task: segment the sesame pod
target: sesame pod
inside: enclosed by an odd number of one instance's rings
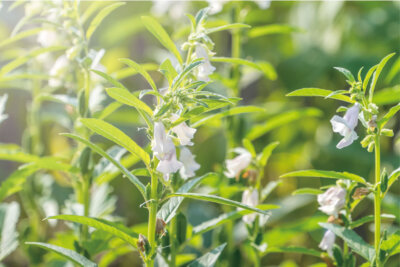
[[[332,253],[334,258],[336,262],[336,265],[339,266],[343,266],[343,255],[341,249],[335,244],[332,251],[334,253]]]
[[[186,239],[187,225],[187,220],[184,214],[183,213],[179,213],[176,217],[176,230],[177,236],[176,236],[178,244],[182,244],[184,243]]]
[[[384,168],[381,174],[381,181],[380,188],[382,193],[385,193],[388,187],[388,175],[385,168]]]
[[[145,190],[146,200],[150,200],[151,198],[151,185],[149,182],[146,186]]]
[[[83,175],[88,173],[89,169],[90,160],[91,156],[91,150],[89,147],[85,147],[83,151],[82,151],[80,155],[79,162],[80,170]]]
[[[85,91],[83,90],[81,90],[78,95],[78,110],[79,114],[81,117],[85,117],[86,113],[86,108]]]

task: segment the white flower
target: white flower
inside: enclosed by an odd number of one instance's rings
[[[354,130],[357,125],[358,121],[359,110],[360,106],[357,102],[355,105],[347,110],[343,118],[339,116],[335,115],[330,121],[332,125],[333,131],[338,133],[344,137],[337,145],[336,147],[339,149],[346,147],[353,143],[358,137],[357,133]]]
[[[269,8],[269,7],[271,3],[271,1],[269,0],[255,0],[255,1],[259,7],[261,9],[265,9]]]
[[[52,76],[53,77],[49,79],[49,86],[52,87],[58,87],[62,85],[62,81],[58,78],[60,78],[66,73],[69,62],[66,56],[65,55],[61,55],[56,61],[50,71],[50,76]]]
[[[242,203],[251,207],[254,207],[258,205],[258,201],[259,195],[257,189],[247,189],[243,192],[242,199]],[[254,221],[257,215],[258,214],[252,213],[254,214],[249,214],[242,217],[243,221],[247,224],[252,224]]]
[[[319,245],[319,246],[322,250],[326,250],[330,256],[331,254],[332,256],[332,249],[334,245],[335,241],[335,235],[332,231],[328,230],[327,230],[324,235]]]
[[[229,178],[233,178],[238,176],[242,170],[243,170],[248,167],[251,162],[252,157],[251,153],[246,150],[246,149],[241,148],[237,148],[236,147],[235,152],[239,153],[239,155],[233,159],[227,160],[226,159],[226,163],[227,171],[223,173]]]
[[[206,48],[202,45],[198,44],[195,49],[196,57],[199,58],[203,58],[204,62],[198,67],[198,71],[197,75],[199,80],[201,81],[205,81],[206,82],[210,80],[208,76],[212,74],[215,70],[215,67],[211,65],[208,52]]]
[[[184,16],[188,11],[188,3],[185,1],[181,1],[161,0],[153,0],[153,5],[151,9],[151,11],[154,15],[159,16],[160,16],[164,15],[168,13],[169,16],[174,19],[178,19],[184,17]]]
[[[317,198],[318,198],[318,202],[320,205],[320,210],[328,215],[332,215],[336,217],[337,217],[339,212],[343,207],[345,204],[346,190],[343,188],[339,186],[335,186],[331,187],[325,192],[323,194],[319,194]]]
[[[8,116],[7,114],[4,114],[6,106],[7,98],[8,100],[8,96],[9,95],[5,94],[4,95],[0,97],[0,123],[2,123],[6,118],[7,120]]]
[[[183,165],[180,170],[180,174],[183,179],[186,179],[194,176],[196,171],[200,168],[200,165],[195,161],[195,157],[188,148],[184,147],[181,150],[179,159],[183,164]]]
[[[59,37],[56,31],[50,30],[43,30],[38,34],[37,41],[42,47],[47,47],[54,46],[59,44]]]
[[[226,0],[207,0],[207,1],[209,5],[209,14],[216,14],[222,11],[223,8],[225,3],[228,1]]]
[[[103,86],[99,85],[97,85],[91,90],[89,100],[89,108],[92,113],[102,110],[102,102],[107,98],[104,92],[104,90]]]
[[[184,122],[183,122],[178,125],[172,128],[171,131],[175,133],[177,135],[181,145],[186,146],[186,145],[191,146],[194,144],[191,141],[196,131],[196,129],[190,127]],[[179,117],[179,116],[175,114],[174,113],[171,117],[171,119],[175,121],[180,118]]]
[[[169,174],[177,171],[184,165],[176,159],[176,151],[175,146],[171,138],[166,134],[164,125],[160,122],[156,122],[154,125],[154,138],[152,142],[152,150],[154,154],[160,161],[157,167],[157,171],[158,171],[164,174],[164,177],[167,181],[169,178]]]

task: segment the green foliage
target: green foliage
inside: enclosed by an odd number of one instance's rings
[[[187,266],[192,267],[206,267],[210,266],[210,267],[214,266],[217,260],[221,253],[224,249],[226,245],[226,243],[225,243],[221,245],[192,262]]]
[[[324,170],[303,170],[299,171],[296,171],[285,174],[280,176],[281,178],[292,177],[311,177],[320,178],[341,179],[346,179],[354,181],[359,183],[366,184],[368,184],[367,183],[364,178],[361,177],[355,174],[350,173],[346,172],[322,171]]]

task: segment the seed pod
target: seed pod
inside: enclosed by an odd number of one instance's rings
[[[151,248],[149,242],[145,236],[141,234],[139,234],[139,237],[137,242],[137,246],[140,251],[145,255],[148,255],[150,251]]]
[[[156,233],[158,238],[163,236],[165,232],[165,230],[166,222],[161,218],[157,218],[156,225]]]
[[[177,241],[179,244],[183,244],[184,243],[186,239],[187,225],[187,220],[184,214],[183,213],[179,213],[176,217],[176,227],[177,227],[176,231],[177,235],[176,234]]]
[[[369,194],[370,190],[368,188],[364,187],[358,187],[357,189],[356,187],[354,194],[352,196],[353,199],[360,199],[366,195]]]
[[[385,193],[388,187],[388,179],[389,181],[388,175],[385,168],[384,168],[381,174],[381,182],[380,186],[382,194],[383,193]]]
[[[85,105],[86,105],[85,95],[85,91],[83,90],[81,90],[78,95],[79,104],[78,107],[78,111],[81,117],[85,117],[86,113],[86,109]]]
[[[88,173],[89,169],[90,160],[91,156],[91,151],[89,147],[85,147],[83,151],[81,153],[79,160],[80,169],[81,173],[82,174],[84,175]]]

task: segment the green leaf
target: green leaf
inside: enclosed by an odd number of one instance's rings
[[[37,246],[58,254],[70,260],[71,260],[77,264],[84,267],[95,267],[98,265],[97,264],[87,259],[87,258],[72,250],[53,245],[45,243],[37,242],[27,242],[24,244]]]
[[[354,231],[338,225],[327,223],[320,223],[321,227],[326,228],[324,229],[330,230],[337,236],[338,236],[344,240],[347,244],[353,251],[369,261],[372,261],[375,256],[375,251],[373,247],[367,243],[355,232]]]
[[[254,147],[252,143],[248,139],[244,139],[242,140],[243,146],[244,148],[251,153],[252,157],[256,157],[256,152]]]
[[[324,178],[339,179],[343,179],[355,181],[359,183],[366,184],[368,184],[367,183],[364,178],[355,174],[350,173],[346,172],[324,171],[325,170],[299,170],[301,171],[296,171],[284,174],[280,176],[280,178],[293,177],[309,177]]]
[[[159,210],[157,214],[157,217],[161,218],[166,222],[168,223],[173,217],[175,217],[177,211],[184,198],[182,197],[174,197],[165,202]],[[177,193],[186,193],[193,189],[193,188],[203,180],[207,178],[215,177],[218,176],[214,173],[209,173],[202,176],[188,181],[177,190]]]
[[[172,83],[175,78],[178,74],[174,67],[169,59],[167,59],[161,64],[159,69],[162,74],[167,78],[169,85],[172,85]]]
[[[389,120],[399,111],[400,111],[400,103],[395,106],[392,107],[389,111],[389,112],[384,115],[384,117],[379,120],[378,121],[378,125],[379,129],[382,129]]]
[[[387,84],[391,82],[396,75],[400,72],[400,58],[399,56],[393,64],[385,80],[385,81]]]
[[[251,28],[251,26],[246,24],[238,23],[232,23],[234,24],[229,24],[216,27],[212,28],[210,28],[206,29],[206,33],[208,34],[221,31],[234,29]]]
[[[315,195],[322,194],[323,192],[323,191],[318,189],[312,188],[301,188],[296,190],[291,194],[293,195],[308,194]]]
[[[335,69],[342,73],[348,80],[350,84],[354,83],[355,82],[355,78],[354,77],[350,71],[344,68],[340,67],[334,67],[334,69]]]
[[[333,93],[333,91],[324,89],[314,88],[301,88],[303,89],[298,89],[286,95],[287,96],[297,96],[316,97],[326,97]],[[344,101],[349,103],[353,103],[355,102],[349,98],[351,97],[344,95],[332,95],[330,98],[339,100]]]
[[[155,36],[164,47],[174,54],[177,59],[182,66],[183,62],[183,61],[180,54],[178,50],[166,31],[165,30],[154,18],[147,16],[142,16],[142,21],[147,29]]]
[[[123,5],[125,5],[125,3],[119,2],[112,4],[102,9],[94,18],[91,22],[86,33],[86,39],[88,39],[89,40],[95,31],[104,19],[113,11],[117,8]]]
[[[239,58],[218,57],[212,57],[211,60],[213,62],[221,62],[234,64],[243,65],[256,69],[264,73],[264,75],[268,78],[272,80],[276,79],[277,75],[275,70],[271,64],[267,62],[260,62],[256,63],[251,61]]]
[[[190,267],[213,267],[217,261],[219,259],[218,258],[225,247],[226,245],[226,243],[224,243],[211,251],[192,262],[187,266]]]
[[[366,89],[368,85],[370,79],[373,74],[378,66],[379,65],[374,65],[376,66],[371,67],[368,71],[363,81],[363,83],[362,87],[364,92],[366,92]]]
[[[155,91],[157,91],[157,88],[152,78],[151,77],[143,67],[139,64],[130,59],[124,58],[123,58],[119,60],[121,61],[121,62],[132,68],[143,76],[153,89]]]
[[[253,126],[251,130],[247,133],[246,138],[252,141],[260,137],[274,129],[284,125],[286,125],[294,121],[300,120],[306,117],[318,117],[323,113],[319,109],[313,108],[304,108],[306,109],[294,110],[289,111],[279,114],[267,119],[264,123]]]
[[[289,25],[277,24],[270,24],[263,26],[255,27],[249,31],[249,37],[253,38],[272,34],[287,34],[295,32],[299,32],[303,31],[300,28]]]
[[[115,86],[121,88],[127,88],[124,85],[111,76],[103,72],[96,70],[92,69],[91,71],[95,73],[103,78]]]
[[[384,105],[395,104],[400,103],[400,85],[395,85],[395,86],[387,88],[382,89],[378,91],[374,94],[373,101],[375,104],[379,106]]]
[[[393,184],[400,176],[400,167],[396,169],[389,175],[388,189],[389,188],[393,185]]]
[[[35,29],[30,29],[19,33],[13,36],[8,38],[1,42],[0,43],[0,48],[13,43],[20,40],[25,38],[36,34],[43,30],[43,28],[33,28]]]
[[[261,202],[263,202],[273,191],[276,188],[283,182],[279,180],[277,181],[270,181],[261,191],[260,203]]]
[[[263,167],[265,167],[270,156],[271,156],[272,152],[279,144],[279,142],[273,142],[264,147],[264,148],[262,152],[259,156],[259,160],[258,158],[259,164]]]
[[[171,90],[173,91],[177,89],[181,82],[193,69],[197,67],[204,62],[199,59],[196,59],[196,60],[192,62],[183,69],[182,72],[179,73],[173,81],[171,87],[172,88]]]
[[[0,222],[1,228],[0,252],[0,261],[2,260],[15,250],[18,246],[18,233],[16,230],[18,220],[20,213],[20,205],[16,202],[12,202],[10,203],[6,203],[0,204],[0,216],[2,221]]]
[[[125,241],[131,245],[136,248],[136,244],[138,236],[138,234],[132,231],[128,228],[120,224],[108,221],[104,219],[90,217],[75,215],[57,215],[46,218],[47,220],[52,219],[63,220],[77,223],[89,226],[94,228],[100,230],[107,232]]]
[[[112,163],[134,184],[142,195],[144,199],[146,199],[145,188],[145,186],[128,170],[118,161],[114,159],[114,158],[110,156],[102,149],[100,147],[81,137],[73,134],[60,134],[62,135],[71,138],[84,144],[91,148],[93,151],[99,154],[110,161]]]
[[[135,96],[127,90],[123,88],[119,88],[116,87],[112,88],[107,88],[106,91],[109,96],[119,102],[133,107],[144,111],[151,116],[153,115],[153,112],[149,106],[140,100]]]
[[[213,195],[200,194],[196,193],[180,193],[176,192],[178,193],[173,193],[167,196],[168,198],[175,197],[182,197],[194,199],[211,202],[215,203],[220,204],[231,206],[257,212],[261,214],[268,215],[270,215],[268,211],[261,210],[257,208],[246,205],[239,202],[228,199]]]
[[[352,222],[351,221],[350,228],[356,228],[361,226],[366,223],[373,222],[374,222],[374,215],[367,215],[369,216],[365,216]],[[392,220],[396,218],[394,215],[388,214],[381,214],[381,218],[383,219],[387,219]]]
[[[131,153],[140,157],[143,162],[147,165],[150,163],[150,156],[128,136],[120,130],[114,126],[102,120],[90,118],[91,119],[81,119],[80,121],[87,127],[91,130],[100,135],[106,138],[127,149]]]
[[[204,222],[194,227],[193,226],[192,234],[195,235],[199,235],[211,230],[228,222],[237,220],[238,219],[244,216],[249,214],[254,213],[254,211],[244,210],[239,210],[241,211],[236,210],[228,213],[225,213],[217,217],[210,220]],[[261,205],[257,205],[257,208],[264,210],[269,210],[281,208],[277,205],[269,204],[259,204]]]
[[[381,60],[379,64],[378,64],[373,76],[372,79],[369,92],[369,99],[371,103],[372,101],[374,92],[377,81],[385,65],[389,59],[395,55],[395,53],[391,53]]]
[[[267,249],[267,253],[277,253],[275,252],[282,253],[296,253],[313,256],[318,257],[320,258],[322,253],[319,251],[312,249],[302,247],[290,246],[288,247],[272,247]]]
[[[25,153],[22,150],[19,146],[7,144],[1,144],[0,147],[0,159],[3,160],[19,162],[26,163],[35,161],[39,159],[39,157],[35,155]]]
[[[3,66],[0,70],[0,77],[5,75],[13,70],[29,61],[29,60],[38,56],[45,53],[57,51],[65,49],[65,47],[57,46],[50,46],[52,47],[40,48],[36,49],[23,56],[17,58]]]
[[[399,230],[397,231],[391,235],[390,235],[388,239],[383,241],[381,245],[380,249],[384,250],[389,254],[387,255],[391,256],[397,253],[400,253],[399,246],[400,248],[400,232]]]
[[[197,120],[193,120],[196,122],[192,123],[192,127],[198,127],[212,120],[220,119],[225,117],[230,116],[247,113],[250,113],[265,112],[265,110],[266,109],[255,106],[241,106],[237,107],[234,107],[229,109],[225,111],[220,112],[203,117]]]

